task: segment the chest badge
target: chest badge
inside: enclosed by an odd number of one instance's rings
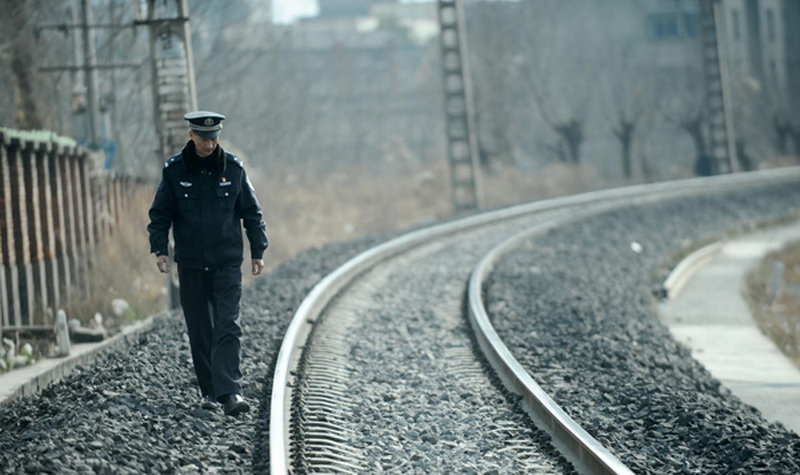
[[[221,177],[221,181],[219,184],[220,187],[228,186],[232,185],[232,182],[227,181],[226,177],[222,176],[224,177]]]
[[[187,188],[192,186],[192,182],[180,181],[179,184],[184,187],[188,187]]]

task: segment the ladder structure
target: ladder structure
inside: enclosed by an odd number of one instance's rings
[[[187,112],[197,109],[197,102],[188,11],[186,0],[175,0],[174,10],[170,11],[165,6],[167,2],[157,2],[157,0],[148,0],[146,19],[134,21],[136,25],[146,25],[149,30],[152,89],[154,105],[154,121],[159,139],[159,147],[156,159],[162,163],[169,156],[181,150],[187,139],[187,126],[183,118]]]
[[[467,57],[463,9],[459,0],[438,0],[438,14],[440,29],[441,60],[444,91],[447,141],[453,207],[456,213],[470,212],[480,209],[481,203],[478,172],[479,168],[473,99]]]
[[[730,109],[728,102],[728,86],[724,68],[720,30],[723,31],[719,0],[699,0],[701,12],[702,40],[705,83],[708,133],[708,151],[712,159],[712,174],[729,173],[733,171],[733,154],[731,122],[729,115]]]
[[[197,98],[187,0],[175,0],[173,9],[168,8],[167,0],[148,0],[146,18],[141,20],[137,19],[133,24],[147,26],[149,31],[149,39],[154,117],[159,144],[156,160],[161,164],[170,156],[180,151],[186,143],[188,127],[183,117],[186,113],[197,109]],[[180,307],[178,280],[174,265],[167,275],[167,283],[169,306],[172,309]],[[174,244],[170,241],[171,249]]]

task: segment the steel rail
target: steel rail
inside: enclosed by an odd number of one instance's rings
[[[516,359],[497,334],[489,318],[483,299],[483,285],[498,261],[505,255],[522,245],[525,241],[550,230],[619,207],[619,204],[597,204],[572,215],[556,217],[536,225],[511,237],[497,246],[484,256],[474,269],[468,284],[468,310],[470,322],[481,350],[508,390],[521,396],[526,410],[539,427],[548,432],[553,438],[555,445],[581,473],[628,474],[634,473],[570,417],[538,384]],[[708,185],[716,185],[715,192],[722,192],[740,186],[739,181],[727,183],[721,180]],[[756,185],[774,178],[770,175],[750,175]],[[702,249],[697,255],[703,258],[708,254],[716,251],[717,244]],[[653,193],[648,200],[660,200],[668,197]],[[680,265],[680,272],[686,272]]]
[[[393,239],[359,254],[320,280],[312,289],[297,309],[287,329],[279,351],[274,372],[270,404],[269,445],[271,474],[289,473],[291,456],[289,448],[291,391],[294,381],[293,373],[314,324],[334,297],[364,272],[381,262],[424,243],[465,230],[493,224],[530,214],[561,209],[578,208],[596,203],[623,199],[629,204],[634,204],[653,194],[674,195],[701,193],[711,185],[716,185],[720,182],[729,188],[757,183],[764,184],[785,182],[800,179],[800,167],[704,178],[699,178],[602,190],[524,204],[482,213],[457,220],[417,230]]]
[[[483,285],[498,261],[505,255],[518,247],[528,239],[552,229],[608,210],[617,206],[603,206],[581,212],[571,216],[558,217],[539,224],[513,236],[494,248],[481,259],[472,272],[468,284],[468,309],[469,319],[479,347],[507,389],[521,397],[525,409],[539,428],[546,431],[552,438],[555,446],[573,465],[579,473],[632,474],[631,470],[569,416],[541,387],[516,359],[494,329],[485,307],[483,299]]]

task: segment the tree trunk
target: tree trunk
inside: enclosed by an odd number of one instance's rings
[[[773,117],[773,125],[776,135],[776,147],[778,152],[783,155],[787,155],[789,153],[788,146],[788,140],[791,130],[787,121],[780,117]]]
[[[707,152],[705,142],[702,133],[702,118],[699,116],[693,118],[684,120],[680,125],[683,130],[689,135],[695,145],[696,153],[696,158],[694,170],[697,176],[708,176],[716,174],[716,165],[713,158]]]
[[[16,127],[25,130],[33,130],[45,128],[38,113],[36,102],[34,98],[33,75],[28,59],[20,57],[15,49],[13,58],[11,64],[11,69],[14,80],[15,92],[15,96],[17,104],[16,121]]]
[[[632,145],[635,128],[635,125],[630,121],[624,119],[620,119],[618,127],[613,130],[614,134],[620,142],[622,147],[622,156],[623,174],[626,180],[630,180],[632,177]]]
[[[0,10],[7,16],[4,23],[5,36],[10,40],[10,68],[14,85],[14,95],[16,103],[15,127],[26,130],[41,129],[45,127],[39,112],[35,98],[35,71],[34,67],[35,49],[35,42],[26,9],[26,2],[20,2],[12,0],[0,0]]]
[[[800,129],[796,127],[791,127],[790,125],[790,129],[788,133],[792,143],[794,156],[800,159]]]
[[[739,165],[742,171],[751,171],[755,169],[755,164],[750,156],[747,152],[745,142],[742,140],[737,140],[736,143],[737,157]]]
[[[643,179],[645,183],[650,183],[655,181],[656,174],[655,171],[644,153],[639,155],[639,161]]]
[[[562,161],[569,163],[576,164],[581,161],[580,147],[584,138],[583,133],[583,123],[576,119],[564,123],[555,125],[554,129],[561,139],[560,154]]]

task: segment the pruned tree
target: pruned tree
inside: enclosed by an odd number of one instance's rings
[[[514,89],[510,73],[516,60],[524,49],[520,41],[519,32],[525,28],[521,18],[521,4],[508,2],[475,2],[466,4],[467,31],[469,50],[469,57],[474,96],[477,133],[480,163],[486,170],[491,171],[498,164],[513,165],[513,142],[512,133],[516,103],[508,93]]]
[[[570,0],[557,2],[522,2],[522,22],[525,26],[521,34],[524,49],[515,62],[513,72],[521,99],[526,98],[529,106],[533,109],[549,131],[550,138],[546,146],[560,162],[570,164],[582,163],[583,158],[582,147],[592,130],[591,118],[599,97],[597,79],[602,70],[605,56],[601,39],[607,24],[604,10],[606,6],[596,1],[587,6],[585,2]]]
[[[765,88],[763,96],[768,108],[768,112],[770,119],[768,122],[772,127],[772,132],[775,148],[779,154],[786,156],[791,155],[796,155],[800,160],[800,112],[793,105],[793,98],[790,92],[775,85],[769,86]]]
[[[1,29],[4,33],[0,43],[0,62],[5,63],[2,69],[10,72],[10,90],[12,91],[13,103],[4,106],[14,108],[14,113],[9,115],[14,118],[13,122],[7,125],[23,129],[43,129],[46,122],[41,109],[37,95],[36,61],[37,57],[34,33],[35,24],[33,2],[28,1],[0,0],[0,10],[3,14],[0,18]]]
[[[632,181],[634,174],[634,146],[637,136],[641,135],[654,114],[656,109],[654,87],[652,75],[638,66],[643,63],[641,50],[638,43],[630,39],[617,40],[610,38],[606,41],[608,45],[608,53],[602,77],[602,83],[605,87],[602,96],[602,109],[613,135],[620,144],[621,171],[625,180]],[[643,158],[640,154],[640,167],[644,176],[649,169],[642,162]],[[645,176],[646,181],[652,177]]]
[[[661,93],[658,104],[660,113],[667,123],[672,125],[687,135],[694,147],[695,153],[694,171],[697,176],[704,176],[715,174],[716,170],[704,135],[705,113],[705,95],[702,88],[697,86],[703,84],[703,75],[698,63],[697,67],[687,66],[678,69],[664,70],[658,81],[658,89]]]

